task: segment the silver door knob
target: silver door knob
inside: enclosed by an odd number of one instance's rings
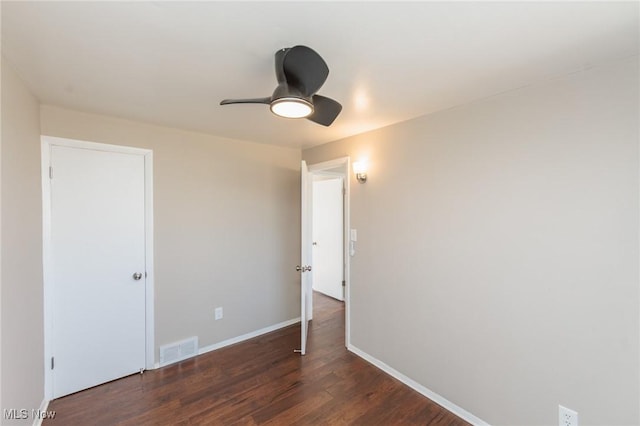
[[[142,273],[138,272],[137,272],[133,274],[133,279],[136,280],[140,280],[142,277]]]
[[[301,270],[302,272],[303,267],[302,269],[300,265],[297,265],[296,267],[296,271],[300,272]]]
[[[306,271],[311,271],[312,269],[313,268],[309,265],[305,267],[303,267],[303,273],[306,269]]]

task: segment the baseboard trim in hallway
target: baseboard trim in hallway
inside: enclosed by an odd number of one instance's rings
[[[350,344],[347,348],[348,350],[403,383],[464,420],[476,426],[489,426],[489,424],[476,416],[422,385],[413,380],[376,358],[356,347]]]

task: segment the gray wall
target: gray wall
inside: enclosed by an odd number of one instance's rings
[[[40,165],[40,140],[39,103],[9,66],[2,59],[2,122],[1,143],[2,147],[1,168],[1,244],[2,248],[1,269],[1,299],[2,395],[2,408],[26,409],[39,408],[44,396],[42,249],[42,215]],[[13,422],[0,420],[3,425]],[[14,422],[24,424],[26,420]]]
[[[581,425],[639,424],[639,257],[638,58],[571,75],[467,105],[304,151],[303,158],[311,164],[347,155],[356,160],[365,157],[369,160],[369,182],[359,185],[352,176],[352,227],[358,229],[357,255],[352,259],[351,294],[352,344],[489,423],[499,425],[552,425],[558,423],[558,403],[578,411]]]
[[[299,259],[299,185],[300,151],[228,139],[47,106],[41,106],[41,132],[46,135],[152,149],[154,165],[154,218],[156,347],[197,334],[202,347],[299,317],[299,274],[293,270]],[[224,319],[214,322],[214,309],[217,305],[224,307]]]

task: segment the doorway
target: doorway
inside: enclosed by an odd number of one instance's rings
[[[334,191],[337,186],[342,184],[342,192],[341,203],[337,201],[334,194],[332,203],[335,206],[331,209],[334,222],[340,220],[335,218],[336,210],[341,207],[341,217],[340,229],[332,231],[340,234],[338,238],[341,245],[340,258],[341,266],[338,271],[334,269],[333,276],[343,277],[338,281],[342,289],[342,298],[344,302],[345,324],[345,346],[350,346],[350,268],[349,243],[348,238],[350,226],[350,206],[349,202],[350,186],[349,171],[351,166],[349,156],[315,164],[311,164],[308,168],[310,177],[314,182],[333,181]],[[315,205],[308,211],[311,216],[310,221],[313,225],[315,219],[315,215],[318,211]],[[312,246],[313,260],[317,261],[315,255],[320,251],[315,249],[320,247],[321,241],[316,241],[318,245]],[[316,276],[320,272],[314,263],[313,286],[316,290]],[[333,263],[338,263],[334,258]],[[312,195],[314,202],[316,197]]]
[[[313,175],[312,206],[312,238],[313,290],[324,294],[340,301],[344,300],[344,208],[344,180],[341,175],[330,172],[319,172]]]
[[[43,237],[45,320],[45,394],[47,399],[60,397],[153,367],[154,357],[153,327],[152,154],[150,150],[110,145],[43,136],[42,141]]]

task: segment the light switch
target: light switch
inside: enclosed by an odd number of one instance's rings
[[[351,229],[350,231],[351,237],[350,235],[350,240],[354,242],[357,241],[357,230],[355,229]]]

